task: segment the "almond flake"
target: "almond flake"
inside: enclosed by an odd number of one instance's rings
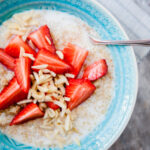
[[[48,88],[47,94],[48,93],[57,92],[57,87],[53,86],[55,85],[50,85]]]
[[[62,52],[60,51],[56,51],[56,53],[60,59],[64,59],[64,56]]]
[[[45,94],[40,92],[41,93],[34,91],[32,91],[32,97],[37,100],[43,100],[45,98]]]
[[[47,108],[45,113],[44,118],[54,118],[55,116],[55,111],[53,109],[49,108]]]
[[[66,109],[66,105],[63,103],[59,101],[56,101],[55,99],[54,103],[63,109]]]
[[[39,77],[39,82],[36,83],[41,84],[42,84],[46,82],[51,81],[51,75],[47,74],[48,75],[43,75]]]
[[[68,114],[65,120],[65,130],[68,131],[69,131],[70,127],[71,127],[71,123],[70,116]]]
[[[66,73],[65,76],[69,78],[75,78],[75,75],[74,74]]]
[[[42,64],[44,65],[38,65],[30,67],[33,69],[44,69],[48,67],[48,65],[46,64]]]
[[[67,85],[69,85],[69,83],[67,79],[64,75],[58,75],[58,78],[55,78],[55,85],[65,84],[64,83]]]
[[[37,82],[38,84],[39,82],[39,77],[37,72],[33,72],[33,74]]]
[[[42,72],[45,73],[50,73],[52,72],[48,69],[42,69]]]
[[[70,98],[68,97],[64,97],[65,102],[66,101],[70,101]]]
[[[22,47],[20,47],[20,56],[18,57],[23,57],[23,56],[25,52],[24,48]]]
[[[56,77],[56,73],[52,71],[50,71],[51,75],[54,77]]]
[[[48,102],[49,101],[53,101],[52,97],[50,95],[46,95],[45,97],[45,101]]]
[[[30,103],[33,101],[31,100],[24,100],[17,103],[19,105],[23,104]]]
[[[33,55],[34,54],[23,53],[23,56],[26,57],[27,57],[34,61],[35,59]]]
[[[37,87],[39,91],[47,93],[49,89],[45,87],[41,86],[37,86]]]
[[[30,99],[31,98],[31,94],[32,90],[30,89],[27,96],[27,99]]]
[[[42,70],[39,70],[38,74],[40,75],[38,76],[43,76],[43,74]]]

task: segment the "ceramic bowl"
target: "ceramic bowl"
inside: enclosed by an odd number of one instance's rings
[[[115,68],[115,81],[114,96],[110,105],[103,121],[90,133],[83,139],[81,141],[81,147],[74,144],[64,147],[64,150],[104,150],[109,148],[116,140],[124,130],[129,120],[133,110],[135,104],[137,92],[137,66],[134,53],[132,47],[120,46],[108,46],[109,50],[112,56]],[[20,12],[31,9],[47,9],[56,10],[69,13],[74,15],[80,18],[89,24],[93,28],[96,30],[101,37],[101,39],[108,40],[123,40],[128,38],[124,31],[120,25],[112,15],[102,6],[97,2],[93,0],[32,0],[0,0],[0,23],[1,23],[9,18],[15,13]],[[40,150],[38,149],[45,150],[45,148],[37,148],[22,144],[12,139],[1,133],[0,134],[0,149],[3,150]],[[48,148],[54,150],[60,149],[58,148]]]

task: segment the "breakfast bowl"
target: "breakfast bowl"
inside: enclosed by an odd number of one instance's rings
[[[90,61],[93,62],[97,59],[96,56],[103,57],[108,54],[103,53],[103,50],[108,52],[111,55],[108,58],[108,74],[109,78],[106,77],[107,81],[107,85],[105,85],[105,77],[100,81],[95,83],[95,85],[99,90],[97,93],[97,101],[94,105],[94,108],[91,107],[94,102],[88,103],[88,102],[84,104],[78,109],[82,109],[79,111],[89,111],[87,114],[85,113],[82,114],[81,121],[79,119],[77,123],[83,122],[82,118],[89,121],[85,123],[91,124],[91,126],[84,124],[84,127],[80,126],[80,131],[82,135],[79,134],[80,139],[75,142],[68,144],[63,145],[63,150],[104,150],[109,148],[118,138],[121,134],[125,128],[130,118],[136,101],[137,89],[138,85],[137,80],[138,80],[137,67],[135,56],[132,47],[128,46],[109,46],[105,47],[96,45],[95,50],[102,49],[102,51],[93,51],[91,45],[95,43],[91,43],[91,44],[88,48],[91,54]],[[37,14],[42,10],[43,10],[43,17],[39,19],[39,26],[45,24],[43,19],[45,14],[46,15],[52,30],[52,34],[54,31],[59,35],[60,30],[70,28],[70,32],[73,32],[72,36],[66,37],[67,31],[68,30],[64,30],[64,36],[60,35],[60,37],[68,40],[70,37],[70,42],[77,44],[80,42],[80,46],[86,48],[86,44],[92,41],[88,38],[88,34],[78,30],[81,24],[83,24],[84,28],[91,31],[91,27],[95,32],[89,32],[92,34],[99,37],[102,40],[127,40],[128,38],[123,29],[116,19],[102,6],[94,0],[79,0],[81,1],[75,0],[28,0],[24,1],[20,0],[6,1],[0,1],[1,6],[0,9],[0,23],[1,25],[15,14],[30,11],[29,13],[33,16]],[[1,128],[0,137],[0,149],[21,150],[27,149],[38,150],[51,149],[55,150],[60,149],[59,146],[61,145],[53,146],[39,146],[35,141],[33,146],[30,142],[26,142],[20,137],[24,136],[22,132],[14,132],[11,130],[21,130],[21,128],[25,128],[25,126],[20,126],[18,125],[10,130],[9,131],[9,127]],[[73,19],[73,26],[69,23],[64,21],[73,16],[77,17]],[[82,42],[74,40],[75,35],[79,38],[85,38]],[[55,27],[56,25],[51,25],[55,19],[59,28]],[[1,38],[0,42],[3,42],[2,27],[1,30]],[[58,45],[60,44],[56,44],[57,49],[61,49],[64,48]],[[54,42],[57,43],[58,39],[54,35]],[[102,112],[99,115],[94,112],[95,110]],[[37,139],[37,142],[39,137],[35,132],[35,135],[33,134]],[[77,18],[85,22],[85,24],[81,23]],[[74,110],[74,114],[75,113],[79,114],[78,110]],[[11,27],[12,28],[9,21],[9,23],[4,23]],[[87,109],[89,105],[91,109]],[[32,125],[31,121],[28,125]],[[88,129],[84,129],[87,125]],[[94,101],[93,98],[89,101]],[[87,115],[92,114],[91,117]],[[108,87],[110,83],[111,87]],[[93,117],[95,113],[96,117]],[[95,106],[97,102],[97,107]],[[14,137],[17,136],[17,139]],[[39,16],[37,15],[37,19]],[[6,42],[4,45],[8,43]],[[106,60],[107,62],[107,55]]]

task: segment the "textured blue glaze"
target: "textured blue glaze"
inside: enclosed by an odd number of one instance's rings
[[[64,147],[64,150],[103,150],[108,148],[116,139],[121,133],[125,127],[131,115],[135,102],[137,90],[137,70],[134,53],[131,47],[119,46],[109,46],[109,49],[112,56],[115,68],[115,81],[114,96],[104,119],[97,127],[83,139],[81,141],[81,146],[79,147],[74,144]],[[123,31],[118,24],[110,14],[102,7],[97,5],[97,3],[86,0],[43,0],[23,0],[25,1],[19,0],[9,0],[5,1],[0,1],[0,24],[9,18],[15,13],[31,9],[47,9],[56,10],[69,13],[79,17],[86,22],[93,28],[98,32],[102,39],[109,39],[114,40],[119,39],[127,39],[127,38]],[[1,133],[0,134],[0,149],[3,150],[31,150],[29,149],[36,150],[46,150],[46,148],[36,148],[22,144],[12,139]],[[50,150],[57,150],[60,148],[50,148]]]

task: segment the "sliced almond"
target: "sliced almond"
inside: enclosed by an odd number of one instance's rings
[[[34,61],[35,59],[33,55],[34,54],[23,53],[23,56],[26,57],[27,57]]]
[[[69,131],[71,127],[71,123],[70,116],[68,114],[65,120],[65,130],[68,131]]]
[[[44,65],[39,65],[33,66],[30,68],[35,69],[46,69],[48,66],[48,64],[42,64]]]
[[[66,101],[70,101],[70,98],[68,97],[64,97],[65,102]]]
[[[20,56],[18,57],[23,57],[23,56],[25,52],[24,48],[22,47],[20,47]]]
[[[33,72],[33,74],[37,82],[38,84],[39,82],[39,77],[37,72]]]
[[[60,59],[64,59],[64,56],[62,52],[60,51],[56,51],[56,53]]]
[[[20,105],[33,102],[34,101],[30,99],[28,100],[23,100],[17,103],[19,105]]]
[[[32,94],[31,95],[32,90],[30,88],[27,96],[27,99],[30,99]]]
[[[66,73],[65,76],[69,78],[75,78],[75,75],[74,74]]]
[[[67,85],[69,85],[69,83],[67,79],[64,75],[58,75],[58,78],[55,78],[55,85],[65,84],[64,83]]]

